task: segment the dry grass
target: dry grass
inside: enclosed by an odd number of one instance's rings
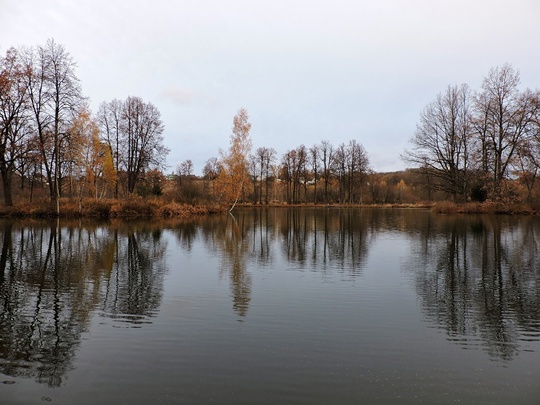
[[[210,207],[202,206],[194,206],[185,204],[181,204],[174,202],[172,202],[165,205],[159,207],[156,213],[159,217],[167,218],[174,217],[184,217],[206,215],[211,213],[216,211]]]
[[[536,214],[536,210],[524,203],[512,203],[504,204],[487,201],[482,203],[476,202],[456,204],[458,203],[443,201],[445,202],[438,202],[433,205],[432,210],[437,213],[442,214],[460,213],[467,214]]]
[[[196,206],[158,199],[146,199],[137,196],[124,199],[84,199],[80,201],[76,199],[60,199],[60,216],[66,218],[189,218],[224,211],[223,207],[203,205]],[[386,204],[362,205],[362,207],[407,208],[430,208],[435,212],[441,214],[459,213],[464,214],[537,214],[536,210],[529,205],[522,203],[509,203],[505,204],[492,202],[459,204],[445,201],[434,203],[400,204]],[[56,217],[56,206],[45,201],[33,203],[21,202],[12,207],[6,207],[0,206],[0,217],[12,217],[51,218]],[[309,207],[346,207],[342,205],[322,205],[308,204],[298,206]],[[290,207],[295,205],[283,204],[271,205],[277,207]]]
[[[82,217],[95,218],[142,218],[159,217],[163,218],[184,217],[184,218],[209,214],[219,211],[219,208],[203,206],[194,206],[172,202],[167,202],[157,199],[144,199],[140,197],[131,197],[123,200],[109,199],[84,199],[80,201],[76,199],[60,199],[60,216],[66,218],[78,218]],[[0,217],[26,217],[41,218],[56,217],[56,206],[47,202],[40,202],[36,203],[20,203],[12,207],[0,207]]]

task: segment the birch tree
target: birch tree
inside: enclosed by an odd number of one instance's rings
[[[220,163],[222,169],[219,174],[217,181],[221,196],[224,202],[231,204],[230,212],[232,211],[240,198],[246,181],[249,175],[248,170],[248,159],[250,155],[252,144],[250,136],[251,125],[247,111],[242,107],[235,116],[233,122],[232,133],[230,137],[230,144],[228,152],[220,151],[221,158]]]

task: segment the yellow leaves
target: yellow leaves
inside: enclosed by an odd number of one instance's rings
[[[112,190],[116,184],[117,180],[117,173],[114,167],[113,157],[110,148],[106,145],[103,160],[103,177],[105,186],[108,190]]]
[[[102,196],[116,184],[116,178],[117,174],[113,162],[111,151],[108,145],[101,141],[99,127],[97,123],[91,115],[89,108],[85,106],[81,110],[73,122],[70,132],[70,138],[72,158],[74,163],[80,168],[80,172],[82,184],[89,194],[96,198]]]
[[[220,163],[222,168],[216,180],[216,186],[225,202],[235,204],[239,199],[245,182],[248,177],[248,158],[251,151],[252,144],[249,132],[251,128],[251,124],[246,110],[241,108],[233,120],[233,124],[232,133],[230,137],[230,145],[228,153],[221,151],[221,159]]]

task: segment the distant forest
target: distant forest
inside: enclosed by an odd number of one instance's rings
[[[2,182],[1,194],[7,207],[20,202],[42,202],[60,207],[59,200],[93,200],[155,197],[164,201],[196,205],[214,205],[233,206],[239,203],[266,204],[385,204],[442,201],[467,202],[526,203],[533,207],[540,198],[536,180],[540,166],[540,92],[528,90],[521,91],[519,75],[510,65],[493,68],[484,80],[480,91],[472,92],[467,85],[450,86],[427,105],[420,115],[416,131],[401,159],[412,168],[396,173],[376,173],[371,169],[367,151],[356,139],[335,146],[325,139],[311,146],[300,145],[279,156],[273,147],[260,147],[253,152],[250,135],[251,125],[247,111],[241,108],[233,119],[229,148],[208,159],[201,175],[194,174],[192,160],[181,162],[172,175],[164,175],[167,148],[163,144],[164,125],[157,107],[137,97],[102,102],[97,112],[91,112],[75,72],[76,63],[62,45],[49,40],[46,44],[31,48],[10,48],[0,59],[0,174]]]

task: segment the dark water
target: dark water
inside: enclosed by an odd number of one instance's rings
[[[325,209],[256,209],[189,222],[80,223],[0,222],[0,404],[56,403],[61,404],[332,404],[540,404],[540,219],[535,217],[439,216],[421,210]]]

